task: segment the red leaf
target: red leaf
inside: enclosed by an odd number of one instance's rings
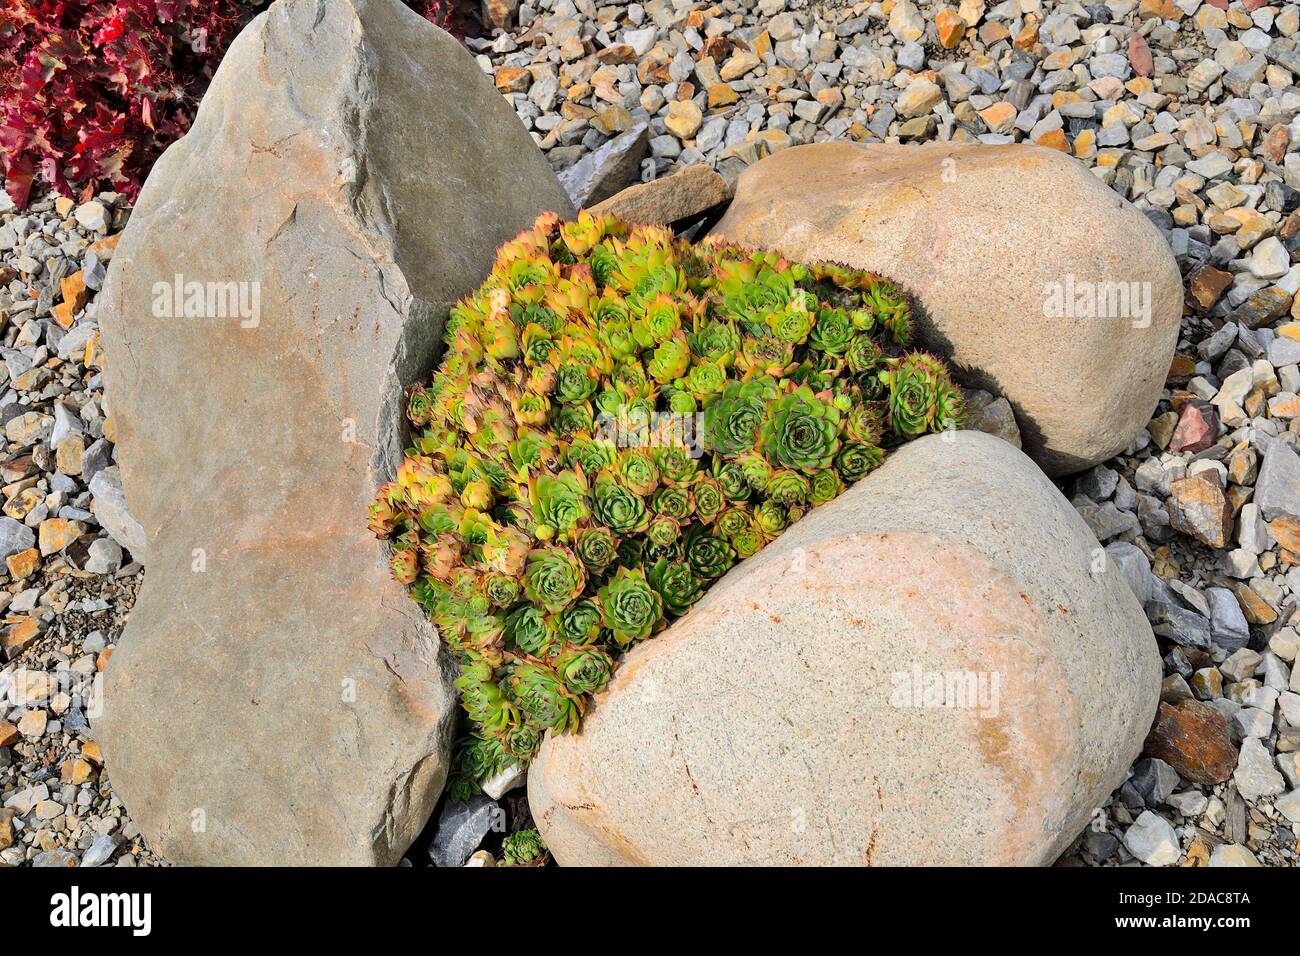
[[[34,166],[30,157],[25,155],[9,159],[5,182],[5,188],[15,205],[20,208],[25,208],[28,202],[34,176]]]

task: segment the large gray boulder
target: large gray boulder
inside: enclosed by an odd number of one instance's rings
[[[1023,865],[1050,864],[1079,833],[1137,756],[1157,705],[1161,665],[1150,627],[1120,568],[1109,562],[1085,523],[1030,459],[1000,439],[972,431],[915,440],[836,501],[812,511],[769,547],[729,572],[684,619],[629,653],[575,735],[548,738],[529,772],[529,803],[547,844],[560,864],[730,864]]]
[[[748,168],[739,179],[734,200],[712,233],[742,245],[775,249],[796,261],[835,261],[887,275],[915,295],[921,306],[916,315],[919,340],[957,365],[964,382],[1006,397],[1013,406],[1026,451],[1052,475],[1081,470],[1123,451],[1148,422],[1160,396],[1174,352],[1182,310],[1182,280],[1171,249],[1157,228],[1139,211],[1094,176],[1085,165],[1053,149],[1023,144],[997,145],[928,144],[917,146],[824,142],[783,150]]]
[[[455,709],[449,665],[432,627],[387,571],[387,545],[366,532],[367,504],[401,459],[402,389],[430,370],[447,306],[486,277],[496,247],[547,209],[573,214],[557,180],[517,119],[465,50],[396,0],[279,0],[232,44],[187,136],[167,151],[152,173],[112,264],[100,307],[125,499],[148,543],[149,563],[143,587],[107,673],[104,716],[94,723],[115,788],[152,847],[174,862],[194,864],[393,864],[424,825],[445,780]],[[224,314],[206,303],[203,316],[173,315],[174,282],[236,292]]]

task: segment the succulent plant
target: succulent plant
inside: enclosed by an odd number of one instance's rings
[[[883,462],[886,448],[924,433],[962,425],[965,402],[940,359],[910,351],[911,313],[907,297],[882,277],[832,264],[804,264],[711,241],[692,246],[658,227],[636,227],[585,212],[569,223],[549,213],[502,247],[488,280],[450,310],[444,333],[447,349],[431,381],[411,390],[405,409],[414,434],[405,461],[369,507],[368,528],[393,544],[392,573],[424,608],[461,666],[456,684],[468,724],[458,743],[449,784],[454,796],[469,796],[486,777],[531,761],[546,734],[576,731],[590,695],[608,686],[621,654],[690,610],[714,580],[773,540],[810,508],[829,501]],[[546,856],[534,831],[508,837],[506,853],[521,865]]]
[[[565,686],[574,694],[582,694],[593,693],[603,689],[608,682],[613,670],[613,662],[606,652],[596,647],[585,646],[573,648],[561,655],[554,666]]]
[[[646,573],[642,569],[631,570],[620,565],[613,576],[598,593],[605,627],[609,629],[613,640],[619,648],[625,648],[635,642],[649,637],[662,621],[664,598],[647,583]]]
[[[547,856],[546,848],[538,831],[532,828],[517,831],[507,836],[502,842],[502,866],[540,866],[545,863]]]

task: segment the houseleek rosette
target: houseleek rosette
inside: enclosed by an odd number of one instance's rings
[[[598,648],[585,646],[572,649],[560,656],[555,666],[565,686],[574,694],[589,694],[603,689],[608,682],[613,670],[613,662],[606,652]]]
[[[610,630],[616,643],[622,647],[649,637],[660,623],[663,612],[663,599],[648,583],[645,572],[641,570],[631,571],[621,565],[599,594],[604,626]]]
[[[528,600],[552,613],[564,610],[579,597],[586,582],[585,569],[576,556],[566,548],[553,547],[537,549],[529,553],[524,578],[524,590]]]
[[[517,831],[507,836],[502,843],[502,866],[536,866],[545,859],[547,852],[539,833],[536,829],[529,828]]]
[[[511,697],[520,711],[532,722],[542,728],[558,732],[566,732],[576,729],[581,715],[579,699],[567,689],[562,681],[551,668],[530,663],[517,663],[512,667],[506,683]]]
[[[760,430],[764,454],[774,466],[798,470],[811,474],[830,465],[838,449],[841,417],[834,405],[817,397],[807,387],[800,387],[774,401],[767,409],[767,416]]]

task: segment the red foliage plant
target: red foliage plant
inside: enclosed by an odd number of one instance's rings
[[[187,131],[199,102],[230,40],[254,12],[270,0],[0,0],[0,175],[12,200],[24,208],[37,177],[59,193],[72,196],[74,185],[85,194],[111,187],[133,202],[156,159],[168,145]],[[462,40],[465,34],[464,0],[405,0],[419,14]]]
[[[466,34],[467,19],[457,0],[406,0],[407,5],[431,22],[458,39],[463,40]]]
[[[88,191],[109,187],[134,199],[158,154],[188,129],[199,100],[225,48],[251,9],[237,0],[4,0],[0,13],[0,167],[7,192],[18,206],[26,206],[36,176],[63,195],[72,195],[72,183]]]

